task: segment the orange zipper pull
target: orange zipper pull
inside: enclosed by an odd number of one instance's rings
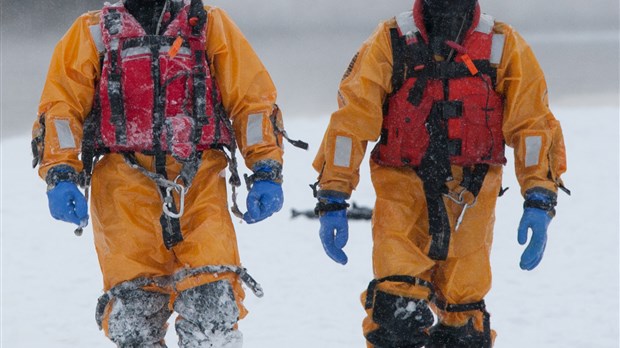
[[[477,75],[479,71],[471,59],[468,55],[469,54],[464,54],[460,56],[462,57],[461,58],[467,67],[470,72],[473,76]]]
[[[178,53],[181,47],[183,42],[183,38],[180,36],[178,36],[175,40],[171,47],[169,51],[169,55],[171,59],[174,59],[175,57]]]

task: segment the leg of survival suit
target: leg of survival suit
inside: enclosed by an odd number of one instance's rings
[[[174,308],[179,315],[176,322],[176,330],[179,336],[179,347],[184,348],[241,348],[243,340],[242,335],[235,327],[239,319],[240,314],[230,282],[226,280],[222,280],[205,284],[182,291],[175,301]]]
[[[107,334],[109,338],[121,348],[139,347],[152,348],[165,348],[164,338],[167,330],[167,321],[171,314],[169,307],[170,296],[164,293],[148,291],[141,289],[133,289],[117,293],[110,303],[111,305],[107,319]]]

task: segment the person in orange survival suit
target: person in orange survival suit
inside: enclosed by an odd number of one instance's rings
[[[91,189],[93,231],[105,289],[97,307],[97,322],[109,338],[120,347],[165,347],[164,338],[168,319],[174,310],[179,314],[176,324],[180,347],[240,347],[243,341],[236,322],[245,316],[243,281],[260,297],[262,291],[240,264],[236,238],[228,208],[225,169],[231,167],[231,184],[239,185],[234,154],[238,145],[247,166],[255,173],[245,181],[251,188],[247,198],[248,213],[241,215],[235,202],[232,211],[249,223],[261,221],[281,209],[283,201],[282,185],[282,118],[275,103],[276,90],[268,73],[241,32],[223,10],[203,6],[200,0],[126,0],[80,16],[55,48],[39,108],[39,117],[33,128],[34,164],[48,184],[49,207],[53,217],[79,225],[78,232],[88,223],[87,201],[76,185]]]
[[[320,216],[320,236],[326,253],[336,262],[346,265],[347,257],[342,250],[348,239],[347,202],[359,179],[359,167],[369,141],[378,141],[370,157],[371,176],[377,197],[372,221],[374,279],[361,297],[368,314],[363,323],[363,330],[369,347],[491,347],[495,337],[483,299],[491,287],[490,253],[496,200],[501,191],[502,166],[506,163],[503,143],[514,148],[516,173],[525,199],[523,218],[518,229],[518,242],[523,245],[527,242],[529,228],[533,233],[521,259],[520,267],[530,271],[540,263],[545,248],[547,227],[555,212],[557,187],[564,188],[560,176],[566,170],[563,138],[559,123],[549,110],[544,77],[532,51],[513,28],[481,13],[477,1],[415,0],[413,9],[383,23],[361,47],[344,76],[339,89],[339,109],[333,115],[313,165],[319,173],[317,209]],[[433,327],[435,312],[439,320]]]

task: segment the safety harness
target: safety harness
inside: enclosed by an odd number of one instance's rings
[[[233,188],[233,211],[235,215],[242,216],[237,206],[235,188],[240,186],[241,181],[237,171],[236,144],[231,124],[222,104],[220,92],[211,70],[205,48],[207,14],[200,0],[173,1],[180,6],[174,19],[168,24],[164,35],[147,35],[136,20],[128,14],[122,4],[106,5],[102,11],[100,25],[103,52],[101,61],[102,73],[92,109],[84,124],[84,135],[82,143],[82,155],[83,167],[80,184],[88,190],[94,166],[99,156],[111,152],[123,154],[126,162],[156,183],[163,203],[160,221],[165,246],[169,249],[183,240],[179,219],[183,214],[185,196],[200,165],[203,151],[209,149],[220,149],[227,158],[231,175],[229,181]],[[166,155],[171,155],[182,164],[181,173],[173,180],[169,180],[166,168]],[[141,153],[154,156],[156,169],[152,172],[139,164],[133,153]],[[179,196],[179,209],[173,197],[175,193]]]
[[[365,309],[372,309],[374,306],[375,293],[378,285],[385,282],[397,282],[409,284],[413,286],[421,286],[429,289],[429,295],[426,299],[439,309],[446,312],[457,312],[480,311],[483,316],[483,336],[484,334],[483,348],[490,348],[492,345],[492,340],[490,322],[490,315],[486,309],[486,305],[484,300],[476,302],[463,304],[451,304],[439,298],[436,294],[433,284],[420,278],[406,275],[394,275],[372,280],[367,289],[365,304]]]
[[[469,203],[463,200],[462,194],[467,191],[477,197],[490,165],[502,165],[506,163],[502,127],[503,108],[501,96],[494,90],[496,79],[496,69],[503,46],[503,37],[492,33],[494,21],[492,17],[482,15],[476,29],[463,39],[464,47],[452,41],[445,41],[456,53],[454,59],[437,60],[414,19],[414,14],[410,11],[397,16],[397,27],[390,30],[393,58],[392,91],[385,100],[383,126],[380,140],[372,152],[374,162],[385,166],[413,168],[422,181],[426,198],[429,220],[429,232],[432,237],[429,255],[432,259],[443,260],[447,258],[451,234],[451,229],[443,197],[447,197],[466,208]],[[456,195],[448,190],[446,183],[453,180],[451,165],[463,166],[463,180],[460,185],[463,190]]]

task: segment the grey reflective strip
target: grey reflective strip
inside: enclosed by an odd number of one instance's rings
[[[412,11],[407,11],[409,12],[404,12],[400,14],[396,17],[396,21],[400,31],[402,35],[409,37],[407,38],[413,37],[418,30],[415,24]]]
[[[350,167],[352,148],[352,139],[348,137],[341,136],[337,136],[336,141],[334,157],[334,165],[342,167]]]
[[[542,136],[530,136],[525,139],[526,150],[525,159],[525,167],[529,167],[539,165],[540,153],[542,146]]]
[[[487,34],[491,33],[492,29],[493,29],[495,20],[492,16],[485,14],[481,14],[480,19],[478,25],[475,30],[475,31],[480,32]]]
[[[501,34],[494,34],[492,39],[492,43],[490,59],[489,59],[491,64],[493,64],[498,65],[501,61],[505,40],[505,35]]]
[[[92,38],[99,53],[100,54],[104,53],[105,47],[103,41],[102,35],[101,28],[99,24],[95,25],[93,25],[89,27],[91,35]]]
[[[150,48],[146,47],[133,47],[122,51],[121,56],[123,58],[133,57],[133,56],[149,54],[151,53]]]
[[[263,142],[263,114],[251,114],[248,118],[247,130],[246,132],[247,146],[249,146]]]
[[[67,120],[54,120],[54,122],[57,134],[60,149],[76,148],[76,145],[74,137],[70,127],[70,122]]]

